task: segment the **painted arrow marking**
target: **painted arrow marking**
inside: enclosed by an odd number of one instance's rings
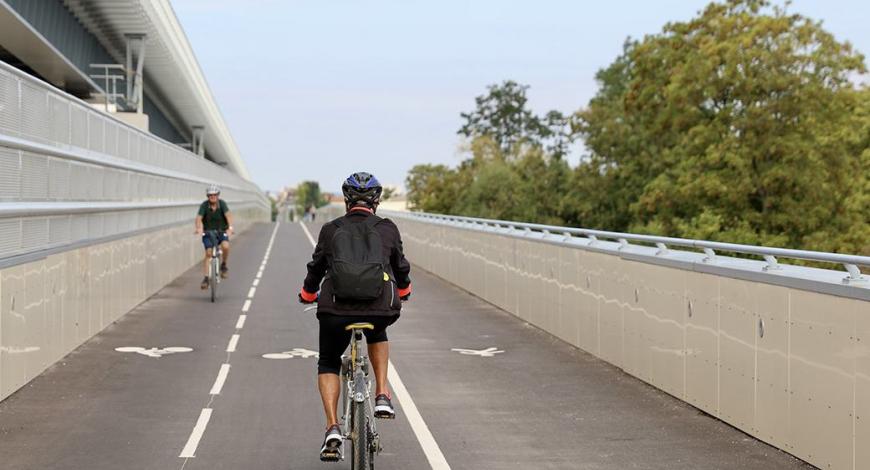
[[[503,353],[506,351],[499,350],[495,347],[491,347],[482,350],[478,350],[458,348],[452,348],[451,351],[457,352],[464,355],[471,355],[483,357],[492,357],[499,353]]]
[[[289,359],[297,357],[306,358],[314,357],[316,358],[320,357],[318,352],[302,348],[295,348],[291,350],[279,353],[273,353],[265,354],[261,357],[269,359]]]
[[[132,352],[144,355],[148,357],[159,358],[165,355],[176,353],[189,352],[193,351],[193,348],[183,347],[150,348],[136,347],[119,347],[114,350],[120,352]]]

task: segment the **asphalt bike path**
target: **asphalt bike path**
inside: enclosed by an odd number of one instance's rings
[[[311,259],[312,247],[298,224],[282,223],[270,253],[269,260],[246,317],[236,349],[232,356],[232,369],[215,407],[214,413],[194,458],[188,461],[185,469],[326,469],[350,468],[350,447],[346,446],[347,460],[338,464],[320,462],[319,452],[325,430],[325,422],[316,382],[317,322],[314,311],[304,311],[308,307],[297,302],[296,295],[307,272],[305,265]],[[426,468],[426,459],[400,405],[397,420],[379,420],[377,424],[384,450],[375,460],[377,469],[407,469]]]
[[[324,430],[323,413],[316,387],[317,324],[313,314],[295,301],[319,227],[286,223],[260,224],[233,240],[230,278],[220,285],[218,303],[212,304],[198,286],[202,276],[198,265],[0,404],[0,469],[118,469],[311,469],[350,468],[349,460],[335,465],[319,462],[318,453]],[[717,468],[790,469],[811,467],[708,416],[447,283],[414,267],[412,273],[414,291],[398,322],[389,329],[396,421],[378,421],[384,452],[375,460],[378,469],[678,469]],[[143,348],[132,352],[118,352],[116,348]]]
[[[0,404],[0,466],[4,469],[114,469],[125,468],[156,469],[181,468],[179,455],[201,410],[210,398],[209,393],[226,355],[227,341],[237,321],[239,308],[245,300],[271,233],[271,225],[262,224],[233,239],[230,263],[230,278],[220,283],[217,303],[211,304],[207,292],[199,289],[202,273],[199,264],[67,356]],[[135,347],[151,352],[151,356],[135,352],[119,352],[114,349]],[[193,349],[189,352],[170,352],[165,349],[175,347]]]

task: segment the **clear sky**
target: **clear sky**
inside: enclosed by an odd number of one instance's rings
[[[570,113],[584,106],[597,90],[593,75],[616,58],[625,39],[659,32],[666,22],[688,20],[709,2],[697,0],[613,1],[413,0],[171,0],[175,10],[253,178],[263,189],[273,190],[305,180],[318,180],[325,191],[337,192],[344,177],[354,171],[371,171],[385,184],[402,185],[408,170],[417,163],[457,163],[466,157],[459,151],[460,137],[455,133],[462,123],[459,113],[474,108],[474,97],[484,93],[487,85],[511,79],[528,85],[531,108],[540,113],[555,109]],[[788,10],[819,19],[839,40],[849,40],[861,53],[870,54],[870,1],[794,0]]]

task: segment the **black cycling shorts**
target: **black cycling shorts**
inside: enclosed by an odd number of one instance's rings
[[[345,327],[350,324],[363,322],[374,324],[374,330],[363,330],[367,344],[373,344],[388,341],[386,328],[394,323],[398,318],[399,314],[388,316],[360,315],[337,315],[325,313],[318,313],[317,317],[319,321],[319,349],[318,374],[328,373],[339,374],[341,366],[341,356],[350,344],[351,336],[351,331],[346,331]]]

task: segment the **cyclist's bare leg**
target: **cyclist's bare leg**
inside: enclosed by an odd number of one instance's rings
[[[376,395],[384,394],[390,396],[387,383],[389,352],[389,341],[384,341],[368,345],[368,350],[369,358],[372,364],[376,380]]]
[[[205,254],[203,264],[203,273],[205,277],[209,277],[209,262],[212,255],[212,250],[211,248],[207,248],[206,250],[205,248]]]
[[[225,241],[223,241],[220,246],[221,246],[222,254],[222,263],[226,264],[228,260],[230,251],[230,247],[229,242]]]
[[[326,416],[327,428],[338,423],[337,414],[337,409],[340,392],[340,380],[338,374],[326,373],[322,373],[318,375],[318,384]]]

